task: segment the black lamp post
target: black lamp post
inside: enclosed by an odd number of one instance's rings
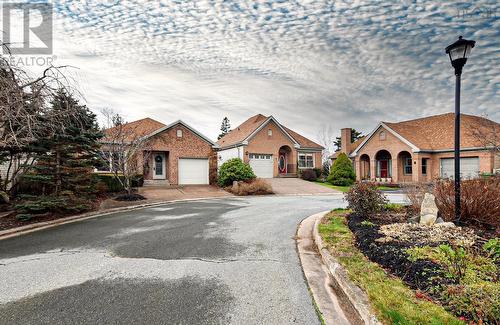
[[[458,224],[461,215],[460,192],[460,94],[462,69],[466,62],[471,50],[475,45],[475,41],[471,40],[465,40],[460,35],[458,40],[446,48],[446,53],[450,56],[451,63],[455,70],[456,82],[455,105],[455,133],[454,156],[454,165],[455,203],[455,220]]]

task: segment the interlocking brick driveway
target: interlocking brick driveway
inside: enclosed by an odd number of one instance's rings
[[[297,178],[274,178],[265,180],[271,184],[271,185],[275,194],[282,195],[301,195],[324,194],[341,194],[341,192],[336,190],[307,181]]]

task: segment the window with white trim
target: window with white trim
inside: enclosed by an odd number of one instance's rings
[[[310,153],[299,153],[298,158],[298,164],[299,168],[314,168],[314,154]]]
[[[385,131],[381,131],[379,134],[379,138],[380,140],[384,140],[386,139],[386,135]]]
[[[273,132],[272,133],[272,129],[268,129],[268,136],[272,136]]]
[[[175,132],[177,133],[177,137],[180,138],[183,136],[183,133],[181,129],[179,129]]]

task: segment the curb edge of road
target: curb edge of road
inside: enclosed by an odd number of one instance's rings
[[[229,197],[199,197],[201,198],[179,199],[180,200],[161,201],[148,203],[130,206],[94,211],[86,213],[43,222],[36,223],[24,226],[4,230],[0,232],[0,241],[6,239],[23,235],[29,233],[54,227],[65,224],[91,219],[123,212],[131,211],[173,203],[194,201],[207,200],[207,199],[214,200],[226,199]],[[231,196],[228,198],[235,198]]]
[[[333,257],[325,246],[319,234],[319,224],[329,212],[325,212],[322,216],[315,221],[313,232],[313,239],[323,262],[327,268],[333,281],[334,290],[351,311],[358,315],[361,320],[366,324],[378,325],[381,324],[373,313],[372,314],[368,297],[365,292],[348,278],[347,272],[337,259]]]

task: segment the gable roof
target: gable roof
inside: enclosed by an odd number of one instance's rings
[[[165,124],[150,118],[146,118],[131,122],[104,130],[105,136],[102,142],[106,142],[106,138],[111,139],[116,133],[114,132],[121,132],[125,138],[126,141],[132,141],[140,139],[146,139],[152,137],[173,127],[180,124],[188,129],[198,136],[212,145],[215,145],[215,143],[207,137],[202,134],[186,123],[181,120],[179,120],[168,125]]]
[[[380,127],[383,127],[411,147],[413,151],[436,151],[449,150],[454,148],[454,113],[446,113],[438,115],[394,123],[392,122],[380,122],[377,126],[366,138],[352,153],[353,156],[364,146]],[[460,143],[462,149],[471,148],[479,148],[484,147],[484,143],[473,133],[479,131],[483,134],[488,134],[496,127],[497,131],[500,127],[500,124],[482,117],[471,115],[461,114]]]
[[[240,144],[246,139],[258,128],[268,119],[263,114],[258,114],[251,117],[234,129],[230,131],[220,139],[216,143],[221,147],[226,147],[235,145]]]
[[[114,136],[118,136],[118,132],[124,136],[126,141],[132,141],[137,138],[146,136],[151,133],[165,126],[166,125],[149,117],[135,121],[126,123],[120,126],[117,126],[104,130],[104,137],[103,142],[106,142],[106,139],[110,139],[114,137]]]
[[[163,132],[175,126],[180,124],[182,125],[201,138],[206,141],[213,146],[216,145],[214,142],[189,125],[183,121],[182,120],[178,120],[157,130],[146,136],[146,138],[149,138],[155,136],[155,135]]]
[[[236,128],[232,130],[216,142],[222,148],[243,145],[245,141],[247,141],[253,137],[261,128],[272,121],[282,130],[284,134],[290,138],[290,139],[297,147],[315,149],[324,149],[323,147],[288,128],[282,125],[272,116],[267,117],[261,114],[254,115],[245,121]]]

